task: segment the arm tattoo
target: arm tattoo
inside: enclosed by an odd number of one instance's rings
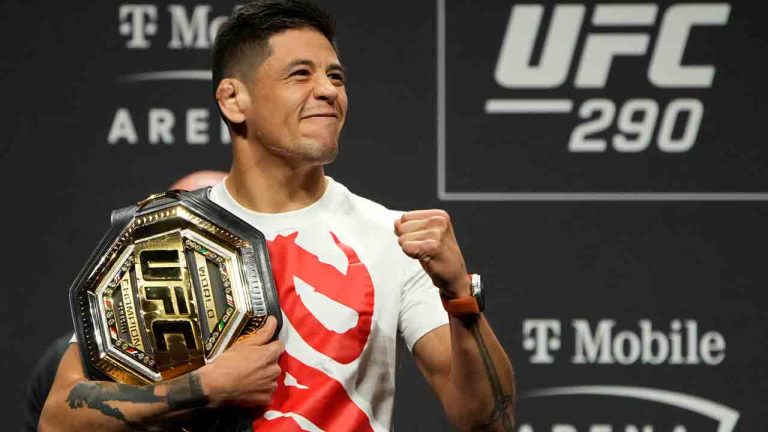
[[[109,402],[127,402],[143,404],[165,403],[173,410],[179,410],[204,407],[208,403],[208,399],[203,390],[198,373],[193,372],[172,380],[164,384],[167,388],[166,396],[159,396],[155,394],[156,385],[139,386],[116,383],[92,382],[83,382],[76,385],[69,394],[67,400],[70,409],[87,408],[94,409],[107,416],[112,417],[132,427],[140,427],[128,420],[120,409],[109,404]]]
[[[207,395],[204,393],[200,379],[198,374],[193,372],[180,379],[172,380],[168,383],[168,389],[166,397],[167,403],[171,409],[176,410],[199,408],[206,406],[209,401]]]
[[[83,382],[76,385],[71,391],[67,399],[68,404],[71,409],[84,408],[96,409],[105,415],[114,418],[132,426],[136,426],[127,420],[120,409],[111,406],[106,402],[115,401],[141,403],[155,403],[160,402],[164,399],[154,394],[154,386],[141,387],[116,383]]]
[[[497,372],[481,334],[477,319],[471,325],[471,331],[474,339],[477,344],[479,352],[484,364],[489,382],[493,393],[494,401],[494,406],[491,414],[487,422],[483,425],[483,429],[489,429],[500,420],[503,431],[513,431],[513,421],[508,411],[513,402],[513,395],[505,395],[499,378]]]

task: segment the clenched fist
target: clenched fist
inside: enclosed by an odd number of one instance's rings
[[[235,343],[210,364],[199,369],[203,388],[205,393],[213,406],[236,406],[245,407],[269,404],[277,385],[277,380],[281,372],[278,362],[280,355],[284,349],[283,343],[278,340],[270,342],[277,326],[276,318],[270,316],[262,328],[253,334],[242,338]]]
[[[433,284],[449,297],[463,297],[471,295],[471,289],[463,256],[456,240],[448,213],[442,210],[419,210],[404,213],[399,220],[395,220],[395,231],[402,249],[408,256],[418,260],[427,274],[431,277]]]

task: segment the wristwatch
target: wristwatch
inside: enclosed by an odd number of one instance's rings
[[[470,274],[471,291],[471,295],[466,297],[448,299],[442,296],[441,299],[445,310],[451,315],[457,317],[461,317],[471,315],[478,315],[485,310],[485,296],[482,285],[480,274]]]

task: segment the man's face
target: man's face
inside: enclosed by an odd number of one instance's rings
[[[332,162],[338,152],[338,138],[344,123],[348,103],[344,84],[345,78],[343,69],[331,44],[320,32],[310,28],[287,30],[272,36],[269,40],[271,55],[262,63],[251,77],[248,85],[252,101],[246,120],[250,142],[258,143],[270,152],[294,162],[316,165]]]

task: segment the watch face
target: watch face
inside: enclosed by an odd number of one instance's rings
[[[485,294],[482,283],[480,275],[476,274],[472,274],[472,287],[473,291],[472,294],[475,298],[477,302],[478,307],[481,312],[485,310]]]

